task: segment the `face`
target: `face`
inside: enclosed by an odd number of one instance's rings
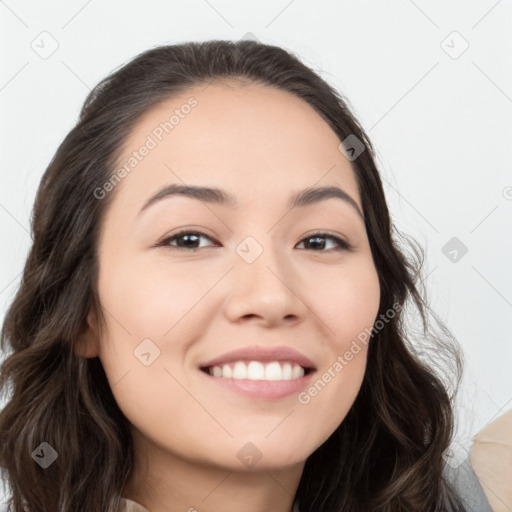
[[[120,166],[137,152],[137,162],[111,193],[115,194],[100,230],[98,291],[108,328],[96,338],[92,326],[82,355],[100,357],[117,403],[133,427],[133,432],[170,456],[238,471],[250,468],[249,456],[260,458],[256,467],[269,469],[301,463],[332,434],[346,416],[359,391],[365,371],[367,347],[360,343],[358,353],[353,348],[358,335],[373,326],[379,308],[379,284],[367,237],[356,180],[349,161],[338,149],[340,141],[325,121],[305,102],[286,92],[263,86],[232,81],[196,87],[149,110],[127,140]],[[174,184],[220,189],[233,198],[226,205],[207,196],[167,195],[143,207],[161,188]],[[290,207],[291,198],[307,188],[339,187],[352,201],[331,195]],[[233,360],[252,364],[227,364],[239,379],[222,372],[229,352],[248,348],[255,352],[235,355]],[[217,374],[209,375],[200,367],[220,357]],[[178,110],[174,126],[166,132],[161,126]],[[300,363],[290,377],[288,365]],[[301,377],[301,366],[314,369]]]

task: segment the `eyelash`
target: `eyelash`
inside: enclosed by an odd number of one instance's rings
[[[192,248],[187,248],[171,246],[169,242],[173,241],[183,236],[192,234],[195,235],[203,236],[211,240],[213,240],[210,236],[200,231],[190,230],[183,230],[169,237],[165,238],[155,246],[162,246],[170,248],[174,250],[178,250],[190,252],[194,252],[200,249],[200,247]],[[326,232],[316,232],[302,239],[299,243],[312,238],[324,238],[334,240],[338,246],[338,248],[334,249],[334,252],[347,251],[351,251],[354,247],[344,240],[336,236]],[[313,252],[330,252],[333,250],[313,250]]]

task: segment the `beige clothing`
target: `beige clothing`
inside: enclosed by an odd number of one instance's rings
[[[122,498],[122,508],[121,506],[120,512],[150,512],[146,508],[139,504],[134,501],[124,498]],[[300,512],[297,503],[296,503],[293,508],[293,512]]]
[[[493,512],[510,512],[512,508],[512,410],[510,410],[492,422],[475,436],[470,452],[471,461],[475,472],[483,488]]]
[[[120,512],[150,512],[146,508],[139,504],[134,501],[124,498],[122,498],[121,503],[121,507],[119,511]]]

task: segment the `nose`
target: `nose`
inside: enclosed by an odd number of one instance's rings
[[[276,326],[282,323],[289,325],[302,321],[307,310],[304,300],[301,296],[301,279],[284,259],[284,255],[278,255],[276,250],[272,250],[267,247],[251,264],[241,258],[230,273],[228,298],[225,304],[225,314],[231,322],[251,321],[266,327]]]

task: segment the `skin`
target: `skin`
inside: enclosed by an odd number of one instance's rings
[[[115,187],[115,197],[100,229],[98,293],[107,318],[107,332],[98,333],[92,311],[79,353],[84,357],[100,357],[118,405],[132,425],[136,464],[122,495],[156,512],[200,511],[205,512],[290,512],[306,458],[314,452],[342,422],[358,394],[366,368],[366,346],[306,405],[298,403],[296,394],[275,400],[249,398],[214,384],[206,385],[197,365],[239,347],[287,345],[298,350],[315,362],[318,379],[347,349],[360,332],[373,326],[379,307],[379,284],[363,220],[352,206],[336,197],[290,211],[286,205],[291,194],[308,187],[339,186],[363,209],[351,163],[338,149],[340,141],[325,121],[307,103],[286,92],[268,87],[232,80],[194,87],[146,112],[127,141],[121,161],[126,161],[157,125],[194,95],[199,104]],[[138,214],[146,200],[164,185],[172,183],[215,186],[236,195],[238,210],[181,196],[164,199]],[[182,238],[165,247],[155,247],[156,243],[187,227],[207,233],[189,250],[176,248]],[[237,254],[236,246],[249,234],[263,247],[263,253],[250,265]],[[133,356],[137,345],[149,337],[161,353],[148,367]],[[305,246],[313,233],[329,231],[355,246],[351,251],[339,250],[331,238],[320,239],[326,246]],[[254,467],[243,465],[236,453],[248,442],[255,444],[262,456]]]

